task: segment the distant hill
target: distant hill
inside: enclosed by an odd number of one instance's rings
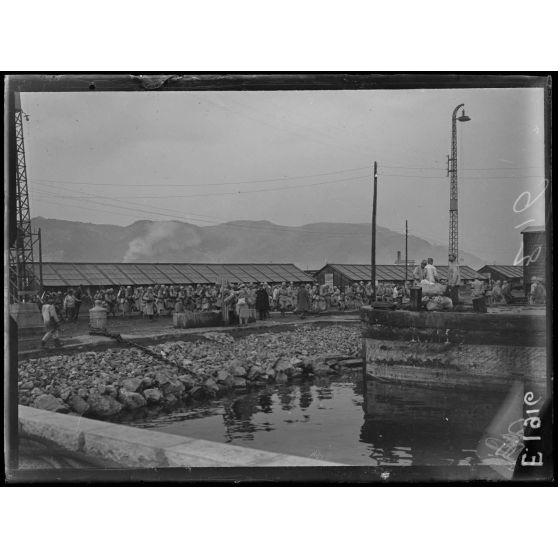
[[[267,221],[234,221],[213,226],[201,227],[180,221],[137,221],[128,226],[105,225],[61,220],[38,217],[32,220],[33,229],[42,228],[43,261],[74,262],[165,262],[232,263],[291,262],[304,269],[320,269],[326,262],[339,263],[368,263],[370,259],[370,224],[335,223],[324,222],[295,227],[277,225]],[[377,264],[394,264],[399,250],[404,256],[405,242],[404,235],[379,226],[377,232]],[[419,260],[430,256],[440,264],[447,262],[447,247],[434,245],[416,236],[408,236],[409,259]],[[477,269],[487,262],[471,254],[461,253],[462,263]]]

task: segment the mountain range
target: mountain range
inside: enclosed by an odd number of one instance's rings
[[[321,222],[298,226],[284,226],[265,221],[233,221],[216,225],[202,227],[179,221],[160,221],[140,220],[126,226],[87,223],[38,217],[32,219],[33,231],[41,227],[43,262],[93,262],[246,263],[293,263],[304,269],[317,269],[328,263],[362,264],[370,262],[371,240],[370,224]],[[406,236],[383,227],[377,227],[376,262],[380,264],[394,264],[399,250],[404,259]],[[447,246],[433,244],[417,236],[408,236],[408,260],[432,257],[437,264],[447,264]],[[462,263],[477,269],[487,262],[471,254],[463,252],[459,255]]]

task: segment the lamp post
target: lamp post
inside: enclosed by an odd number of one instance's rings
[[[465,115],[464,108],[462,110],[461,116],[457,116],[459,109],[465,105],[460,103],[452,112],[452,121],[451,153],[448,157],[448,176],[450,176],[450,199],[449,222],[449,245],[448,256],[452,254],[455,256],[457,262],[459,262],[458,245],[458,188],[457,165],[457,142],[456,123],[458,119],[461,122],[466,122],[471,120],[469,116]]]

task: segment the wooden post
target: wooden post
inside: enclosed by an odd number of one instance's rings
[[[377,202],[377,163],[375,160],[374,165],[374,179],[372,217],[372,231],[371,254],[371,274],[372,296],[372,302],[376,301],[376,224]]]
[[[39,227],[38,232],[39,256],[39,273],[40,285],[39,296],[41,296],[43,292],[43,275],[42,254],[42,241],[41,230]]]
[[[406,286],[408,278],[408,222],[406,219],[405,232],[405,286]]]

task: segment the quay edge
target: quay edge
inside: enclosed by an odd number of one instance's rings
[[[431,387],[464,387],[494,389],[509,386],[515,381],[521,381],[534,388],[540,394],[545,395],[547,386],[547,331],[546,316],[508,312],[479,314],[471,312],[436,312],[374,309],[368,306],[361,308],[364,368],[367,376],[380,380],[419,384]]]

